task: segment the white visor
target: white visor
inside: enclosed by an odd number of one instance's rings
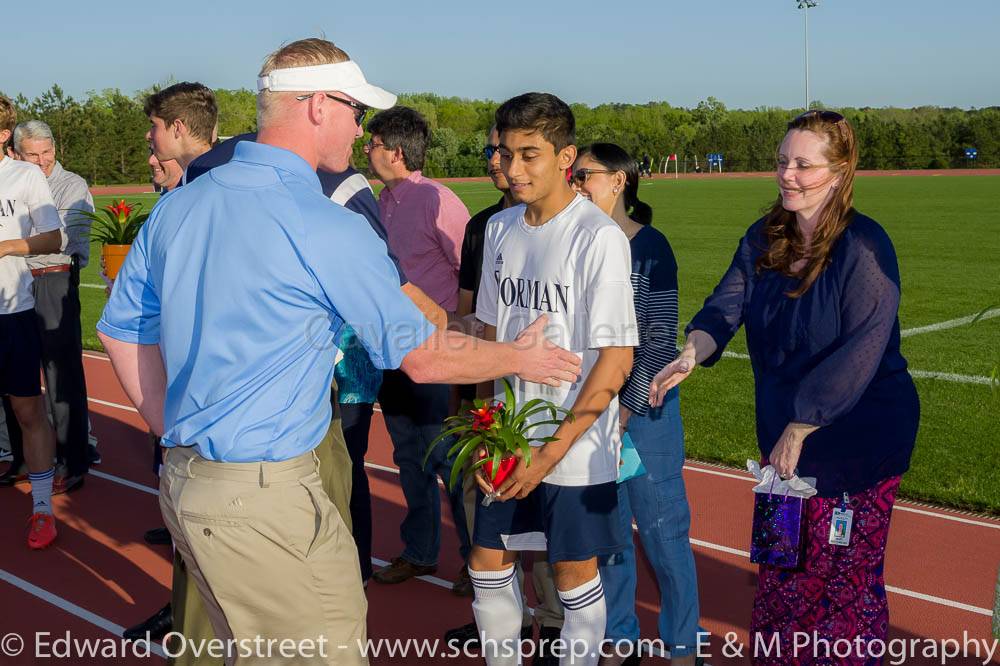
[[[339,91],[349,95],[364,105],[377,109],[388,109],[395,105],[397,99],[396,95],[367,82],[359,66],[353,60],[340,63],[277,69],[257,79],[257,91],[269,90],[273,92],[314,92]]]

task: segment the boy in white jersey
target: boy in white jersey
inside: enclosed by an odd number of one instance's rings
[[[576,658],[565,657],[561,663],[596,664],[606,621],[604,597],[596,559],[622,550],[627,536],[616,518],[619,435],[617,394],[632,366],[632,347],[638,344],[631,283],[631,261],[628,241],[613,221],[589,201],[573,193],[564,175],[576,157],[574,117],[566,104],[550,94],[530,93],[506,101],[495,113],[501,147],[501,165],[517,205],[493,215],[487,227],[477,317],[485,323],[487,339],[512,340],[520,329],[541,314],[548,315],[547,337],[583,357],[581,376],[572,386],[554,389],[513,379],[518,403],[540,396],[573,411],[575,419],[562,422],[553,432],[558,439],[534,449],[530,466],[521,461],[501,487],[493,489],[481,473],[478,479],[482,493],[494,491],[498,501],[477,508],[470,574],[475,592],[474,610],[488,664],[519,664],[521,659],[507,649],[516,645],[521,623],[521,596],[516,590],[513,564],[520,550],[547,550],[566,618],[561,636],[567,649],[575,646]],[[539,427],[536,436],[554,434]]]
[[[8,394],[22,432],[25,456],[32,488],[33,508],[28,537],[29,548],[39,549],[50,545],[57,535],[51,505],[51,497],[54,474],[55,434],[48,420],[40,385],[41,343],[33,309],[32,277],[24,256],[59,252],[64,244],[63,225],[44,175],[38,166],[0,154],[0,394]],[[16,113],[10,101],[0,95],[0,145],[6,144],[16,123]]]

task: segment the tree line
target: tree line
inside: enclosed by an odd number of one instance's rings
[[[576,116],[578,145],[602,141],[618,143],[638,159],[647,154],[656,171],[667,155],[677,154],[680,170],[706,169],[706,154],[722,153],[724,171],[768,171],[774,168],[775,150],[784,134],[787,122],[802,110],[761,107],[749,110],[729,108],[712,96],[692,108],[675,107],[665,102],[634,104],[571,105]],[[65,168],[83,175],[92,185],[148,182],[148,149],[144,137],[149,123],[142,110],[144,97],[155,88],[128,95],[116,89],[88,93],[85,99],[76,99],[54,84],[48,91],[30,100],[20,94],[14,100],[20,120],[41,119],[51,126],[57,142],[57,157]],[[969,110],[936,107],[900,108],[837,108],[852,124],[859,139],[861,169],[936,169],[978,167],[1000,168],[1000,106]],[[433,177],[479,176],[484,174],[482,150],[498,102],[455,98],[424,93],[400,95],[400,103],[419,110],[433,129],[424,172]],[[256,129],[255,96],[250,90],[215,90],[219,111],[219,134],[224,138]],[[355,146],[355,165],[363,170],[367,164],[360,142]],[[976,148],[978,155],[974,160],[966,157],[966,148]]]

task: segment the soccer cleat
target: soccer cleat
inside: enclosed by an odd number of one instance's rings
[[[40,513],[34,513],[31,517],[28,538],[28,546],[32,549],[43,549],[50,545],[55,539],[57,535],[54,516],[50,514]]]

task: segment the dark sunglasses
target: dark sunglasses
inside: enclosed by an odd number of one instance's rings
[[[839,123],[845,120],[844,116],[836,112],[832,111],[816,109],[811,109],[795,117],[792,121],[788,123],[788,128],[792,129],[800,123],[805,120],[812,117],[816,117],[825,122],[834,123]]]
[[[578,185],[584,185],[591,175],[597,173],[610,174],[617,173],[613,170],[603,169],[595,169],[581,168],[576,170],[572,173],[571,180],[574,183]]]
[[[367,106],[360,103],[335,96],[328,93],[322,93],[329,99],[351,107],[354,112],[355,123],[359,126],[361,126],[366,116],[371,109]],[[296,100],[303,101],[312,97],[317,93],[311,93],[302,95],[296,97]]]
[[[492,160],[492,157],[501,149],[500,145],[486,145],[483,149],[483,154],[486,160],[488,161]]]

